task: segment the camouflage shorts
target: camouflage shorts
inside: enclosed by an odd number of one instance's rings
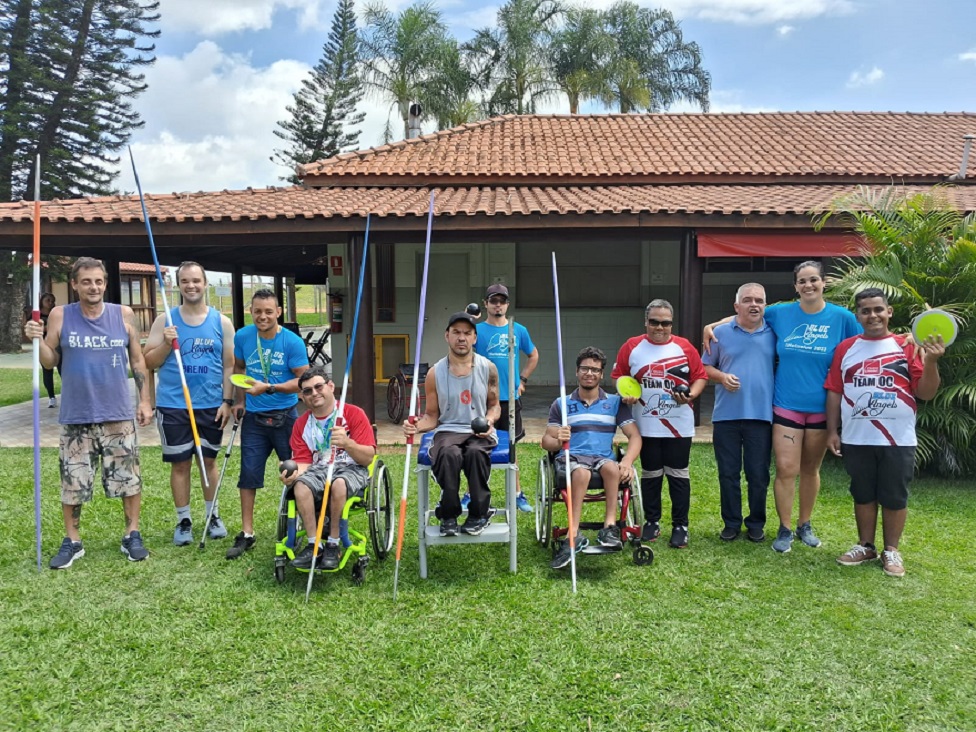
[[[95,478],[100,462],[103,487],[106,497],[115,498],[137,495],[141,492],[141,476],[136,428],[132,420],[126,421],[86,424],[66,424],[61,426],[59,452],[61,483],[61,503],[68,505],[80,505],[92,500]]]

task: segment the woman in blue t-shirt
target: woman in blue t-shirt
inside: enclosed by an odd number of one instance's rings
[[[822,265],[816,261],[805,261],[794,267],[794,286],[799,299],[788,303],[778,303],[766,308],[764,317],[777,336],[778,363],[774,385],[773,447],[776,460],[774,495],[780,526],[773,544],[774,550],[785,553],[791,550],[794,534],[790,527],[797,477],[799,477],[799,507],[796,534],[806,546],[817,547],[821,543],[813,531],[810,521],[820,486],[820,468],[826,449],[826,392],[823,385],[837,345],[845,339],[863,332],[852,312],[825,301]],[[704,342],[707,348],[712,339],[711,326],[705,328]]]

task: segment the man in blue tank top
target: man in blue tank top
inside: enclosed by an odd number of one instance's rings
[[[171,466],[170,481],[177,517],[174,542],[177,546],[189,545],[193,540],[190,500],[192,463],[195,455],[195,446],[180,374],[172,344],[178,338],[185,379],[192,403],[195,423],[200,440],[209,487],[204,493],[205,504],[204,517],[211,516],[210,525],[205,528],[212,540],[226,537],[227,531],[216,510],[212,510],[217,478],[216,456],[220,448],[224,427],[231,418],[234,395],[230,377],[234,367],[233,346],[234,329],[229,319],[207,304],[207,275],[201,264],[187,261],[181,264],[175,273],[183,304],[170,310],[173,326],[167,328],[165,314],[158,315],[152,326],[144,350],[147,369],[158,370],[156,414],[164,461]]]
[[[46,368],[53,368],[61,361],[62,397],[59,419],[60,435],[61,504],[66,536],[49,565],[52,569],[66,569],[85,554],[79,531],[82,505],[92,499],[96,475],[100,472],[105,496],[122,499],[126,529],[120,548],[130,561],[140,561],[149,556],[139,531],[142,483],[134,415],[142,427],[151,423],[152,413],[147,375],[134,314],[130,307],[103,302],[108,275],[101,261],[83,256],[71,267],[70,284],[79,301],[52,309],[48,319],[47,335],[43,337],[43,324],[30,321],[24,326],[27,337],[40,340],[40,362]],[[138,395],[138,406],[134,413],[128,380],[130,368]]]

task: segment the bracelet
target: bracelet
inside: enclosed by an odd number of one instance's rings
[[[230,406],[234,406],[235,402],[235,400],[230,398],[225,398],[221,401],[225,404]]]
[[[520,379],[522,383],[527,384],[529,383],[528,378],[520,375]]]

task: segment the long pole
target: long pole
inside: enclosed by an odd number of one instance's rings
[[[231,436],[227,446],[221,470],[211,503],[211,508],[206,518],[202,535],[198,548],[204,550],[212,518],[218,506],[219,493],[227,466],[240,425],[240,421],[235,419],[233,424]]]
[[[567,401],[563,361],[563,353],[561,333],[560,307],[557,270],[555,253],[552,252],[552,272],[557,334],[557,346],[560,387],[561,425],[564,427],[568,426]],[[576,562],[575,557],[575,533],[572,528],[573,524],[572,494],[571,489],[570,460],[570,452],[569,441],[563,443],[566,480],[566,499],[569,527],[569,539],[571,563],[572,587],[573,593],[577,592]]]
[[[434,209],[435,193],[431,190],[429,206],[427,229],[418,317],[417,334],[415,345],[414,367],[410,398],[408,419],[412,424],[417,421],[416,412],[419,395],[419,372],[424,324],[432,227]],[[403,542],[412,448],[414,436],[410,435],[407,439],[401,496],[399,510],[393,596],[394,602],[397,598],[398,578]]]
[[[333,425],[338,426],[342,424],[343,415],[346,402],[352,361],[356,340],[365,273],[368,266],[368,254],[370,223],[370,215],[367,213],[362,261],[360,267],[353,324],[348,350],[341,395]],[[333,455],[328,467],[322,503],[317,523],[312,563],[310,567],[304,602],[308,602],[316,567],[320,544],[324,528],[324,521],[328,506],[332,481],[335,468],[335,457],[333,449]],[[332,518],[337,521],[337,516]]]
[[[178,338],[174,338],[172,345],[172,350],[175,357],[187,410],[203,488],[205,493],[209,493],[209,482],[203,456],[201,443],[195,419],[191,397],[186,379]],[[154,239],[141,185],[131,148],[128,149],[145,225],[161,294],[166,323],[167,327],[173,327],[172,315],[168,306],[165,283],[162,274],[154,243]]]
[[[37,570],[42,572],[41,555],[41,483],[39,390],[40,386],[40,340],[35,338],[32,342],[33,354],[33,424],[34,450],[34,506]],[[37,155],[36,164],[33,216],[33,275],[32,320],[40,323],[40,178],[41,174],[40,163],[40,155]]]

